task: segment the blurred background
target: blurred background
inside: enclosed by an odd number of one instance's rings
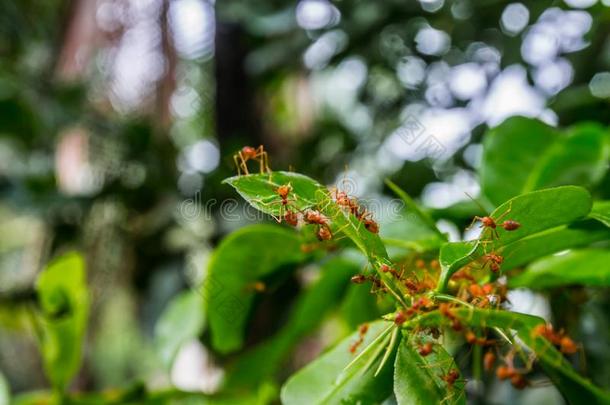
[[[266,145],[273,170],[296,170],[329,184],[347,177],[356,180],[354,194],[369,197],[387,194],[382,180],[389,176],[429,207],[441,210],[478,194],[477,168],[483,131],[513,115],[536,117],[554,126],[590,119],[608,125],[610,92],[610,0],[579,0],[514,2],[498,0],[340,0],[243,0],[239,1],[185,0],[0,0],[0,367],[14,392],[48,388],[28,318],[19,304],[32,298],[34,277],[53,256],[75,248],[86,254],[92,308],[84,364],[72,387],[85,391],[124,386],[135,380],[162,387],[170,381],[180,388],[213,392],[223,369],[200,340],[183,346],[172,369],[167,374],[155,349],[155,325],[164,307],[178,292],[199,286],[211,250],[225,234],[259,217],[221,215],[234,192],[220,181],[234,173],[232,154],[244,145]],[[426,135],[414,143],[404,142],[414,127]]]

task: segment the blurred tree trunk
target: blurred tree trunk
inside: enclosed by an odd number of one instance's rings
[[[247,45],[247,35],[239,23],[221,21],[217,15],[216,20],[215,49],[216,105],[216,126],[218,141],[223,155],[230,154],[240,140],[246,138],[255,146],[261,143],[260,123],[255,115],[254,104],[253,86],[245,69],[245,62],[249,49]]]
[[[170,6],[170,0],[163,0],[161,11],[159,18],[159,23],[161,34],[161,51],[163,55],[165,63],[165,74],[159,82],[157,87],[155,115],[153,118],[156,120],[160,132],[165,133],[169,130],[172,122],[171,104],[171,98],[176,87],[176,69],[178,61],[175,49],[172,40],[171,29],[169,25],[168,13]]]

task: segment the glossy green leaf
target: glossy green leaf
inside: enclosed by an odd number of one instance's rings
[[[351,276],[359,271],[359,266],[352,262],[342,258],[335,258],[325,263],[321,269],[321,277],[298,298],[289,320],[275,336],[241,356],[231,369],[225,385],[231,389],[247,386],[256,386],[267,379],[272,377],[299,341],[317,328],[328,314],[335,311],[349,284],[348,281]]]
[[[362,223],[355,216],[336,204],[332,199],[328,189],[308,177],[299,174],[288,172],[274,172],[270,174],[262,174],[232,177],[224,181],[231,185],[254,207],[277,218],[281,218],[286,209],[277,193],[279,185],[291,185],[292,189],[289,197],[291,209],[302,210],[308,208],[317,210],[327,217],[330,221],[329,225],[335,238],[345,235],[365,254],[373,267],[379,269],[382,263],[390,264],[387,252],[378,234],[368,231]],[[399,288],[395,279],[388,273],[380,273],[380,276],[385,282],[390,292],[399,299]]]
[[[543,188],[570,184],[588,186],[596,184],[604,176],[609,153],[606,130],[595,124],[583,124],[571,128],[563,132],[534,119],[513,116],[488,132],[484,139],[483,158],[480,173],[483,193],[496,205],[517,195]]]
[[[587,246],[595,242],[610,240],[610,229],[597,221],[590,219],[578,221],[569,225],[556,228],[522,239],[507,245],[503,248],[502,253],[504,257],[504,262],[501,267],[505,271],[527,264],[536,259],[571,248]]]
[[[437,227],[435,222],[427,213],[422,210],[408,194],[397,185],[390,180],[386,178],[385,182],[388,187],[403,201],[406,207],[406,211],[416,217],[428,227],[431,231],[435,233],[438,238],[445,241],[447,240],[447,236],[440,231]]]
[[[381,361],[382,353],[389,340],[392,326],[386,322],[378,321],[371,324],[358,353],[354,355],[350,353],[349,348],[358,338],[357,332],[342,341],[334,348],[318,358],[292,376],[283,387],[281,393],[282,403],[286,405],[294,405],[362,403],[367,404],[380,403],[392,394],[392,381],[393,359],[388,360],[380,373],[375,378],[374,373]]]
[[[564,254],[540,259],[526,268],[524,272],[509,279],[509,287],[525,287],[536,289],[551,288],[566,285],[582,285],[598,287],[610,287],[610,250],[595,249],[572,250]]]
[[[576,372],[562,354],[547,340],[532,333],[537,324],[545,323],[543,319],[538,317],[504,310],[487,310],[471,308],[454,309],[455,315],[459,318],[461,323],[474,327],[479,327],[483,325],[490,328],[500,328],[506,330],[513,330],[521,341],[535,353],[542,368],[569,403],[604,404],[610,403],[610,393],[604,391]],[[448,321],[437,311],[433,311],[405,323],[405,327],[430,326],[436,326]]]
[[[79,369],[82,356],[82,348],[88,319],[89,307],[89,299],[86,281],[85,264],[83,258],[77,253],[68,253],[58,258],[51,263],[39,274],[36,285],[36,289],[40,306],[38,328],[39,326],[41,350],[43,356],[45,372],[55,388],[59,391],[63,391]]]
[[[0,372],[0,405],[9,405],[10,403],[10,388],[2,372]]]
[[[501,217],[501,221],[509,219],[517,221],[521,224],[520,228],[510,232],[498,227],[497,231],[499,238],[491,238],[491,230],[486,229],[482,235],[484,239],[492,241],[485,246],[476,242],[460,242],[444,244],[440,252],[440,261],[442,268],[442,272],[438,288],[439,292],[444,290],[451,275],[468,263],[479,258],[487,251],[501,251],[505,246],[531,236],[550,229],[571,223],[586,216],[591,209],[591,196],[584,188],[573,186],[560,187],[536,191],[515,197],[501,205],[489,215],[496,220]]]
[[[286,208],[281,204],[281,200],[277,193],[277,188],[281,185],[292,185],[292,191],[289,197],[291,207],[295,210],[314,209],[318,210],[330,219],[333,233],[344,233],[364,253],[372,260],[379,258],[387,258],[387,253],[378,235],[368,231],[353,215],[347,213],[333,202],[328,190],[314,180],[300,174],[280,171],[269,174],[261,174],[233,177],[223,181],[234,187],[243,198],[254,207],[279,219],[286,212]]]
[[[163,363],[167,369],[171,369],[172,364],[181,346],[188,341],[196,338],[203,330],[205,322],[205,317],[202,298],[199,292],[191,290],[182,293],[173,298],[161,315],[155,326],[155,346]]]
[[[463,380],[458,380],[450,389],[440,377],[453,369],[458,370],[453,359],[440,344],[436,344],[432,353],[425,357],[420,356],[418,348],[414,339],[408,339],[408,334],[401,343],[396,356],[394,372],[394,392],[398,405],[448,404],[466,404],[466,398]]]
[[[610,201],[598,201],[593,203],[593,207],[589,216],[599,221],[608,227],[610,227]]]
[[[256,293],[254,286],[256,282],[283,266],[299,263],[303,258],[298,234],[291,229],[273,225],[253,225],[241,229],[231,234],[223,240],[214,252],[209,264],[203,295],[207,305],[207,317],[214,348],[223,353],[228,353],[242,348],[247,318]]]

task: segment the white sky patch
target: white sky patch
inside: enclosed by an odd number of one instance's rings
[[[449,108],[454,105],[454,100],[450,90],[447,84],[443,83],[439,83],[428,87],[425,93],[425,98],[428,103],[433,107]]]
[[[215,25],[213,5],[205,0],[175,0],[170,3],[169,16],[168,16],[173,36],[174,44],[180,55],[186,58],[193,59],[208,55],[213,52]]]
[[[533,71],[533,78],[536,86],[550,95],[554,95],[568,86],[573,80],[574,71],[570,62],[562,58],[556,60],[539,66]]]
[[[588,8],[596,4],[598,0],[564,0],[565,3],[569,6],[573,8]]]
[[[432,137],[444,150],[442,157],[446,157],[451,155],[469,140],[472,123],[468,111],[462,108],[445,109],[435,108],[424,109],[417,113],[415,108],[411,106],[402,113],[403,124],[390,134],[382,146],[389,153],[404,160],[417,161],[427,157],[426,141]],[[414,133],[411,126],[415,120],[421,128]]]
[[[203,173],[208,173],[216,169],[220,161],[220,153],[218,148],[215,144],[208,140],[202,140],[186,148],[183,153],[185,157],[180,161],[187,167],[183,167],[187,173],[195,171]]]
[[[151,21],[142,21],[126,32],[123,37],[115,55],[111,88],[112,89],[111,100],[114,106],[123,111],[136,107],[154,88],[154,83],[163,75],[165,68],[165,63],[162,55],[159,50],[160,33],[157,25]]]
[[[211,357],[209,353],[198,340],[192,340],[182,346],[177,355],[171,370],[171,380],[173,385],[180,389],[191,392],[202,392],[211,393],[218,389],[223,376],[223,371],[213,366],[211,362]]]
[[[589,84],[589,88],[593,96],[601,98],[610,98],[610,72],[601,72],[594,75]]]
[[[308,47],[303,56],[304,64],[310,69],[321,69],[325,67],[333,56],[342,50],[347,44],[348,39],[346,33],[340,30],[335,30],[326,33],[321,36],[312,44]]]
[[[411,89],[415,89],[418,85],[422,83],[425,78],[426,69],[426,65],[425,61],[418,57],[414,56],[406,56],[397,63],[396,69],[397,77],[406,88]]]
[[[302,0],[297,4],[296,11],[296,18],[298,25],[305,29],[311,30],[320,29],[334,25],[340,22],[340,11],[327,0]]]
[[[517,289],[515,290],[510,290],[507,297],[511,304],[510,309],[515,312],[523,313],[541,317],[546,320],[549,321],[551,317],[550,305],[547,299],[540,294],[524,289]]]
[[[477,179],[473,173],[465,170],[459,170],[445,182],[435,182],[427,184],[422,193],[422,202],[427,206],[434,208],[445,208],[457,203],[468,199],[467,193],[474,197],[478,196],[480,192],[480,188]]]
[[[443,6],[445,2],[444,0],[419,0],[421,6],[424,11],[430,12],[432,13],[437,11],[441,9]]]
[[[467,100],[472,98],[484,92],[487,86],[487,79],[484,71],[478,64],[472,63],[465,63],[452,68],[449,78],[449,86],[452,92],[458,99]]]
[[[486,96],[483,100],[478,100],[470,105],[471,110],[480,114],[482,120],[486,121],[489,126],[494,126],[500,123],[505,119],[514,115],[521,115],[529,117],[541,117],[545,111],[546,100],[544,96],[527,82],[527,74],[525,68],[519,65],[511,65],[504,70],[494,79]]]
[[[416,48],[420,53],[428,55],[442,55],[448,51],[452,40],[446,32],[429,27],[424,27],[415,36]]]
[[[580,50],[588,46],[588,42],[584,40],[584,35],[591,29],[592,23],[592,19],[591,15],[584,11],[575,10],[571,11],[565,11],[555,7],[544,11],[536,23],[527,33],[522,44],[521,51],[524,60],[531,64],[536,65],[547,63],[561,53],[568,53]]]
[[[512,3],[505,8],[502,14],[500,24],[504,32],[513,36],[521,32],[527,25],[529,21],[529,11],[526,6],[521,3]]]

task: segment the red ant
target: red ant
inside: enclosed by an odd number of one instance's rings
[[[419,347],[418,351],[421,356],[427,356],[433,352],[434,351],[432,342],[427,342],[424,344],[419,346]]]
[[[451,389],[455,383],[459,378],[459,371],[456,369],[452,369],[446,374],[441,376],[441,379],[446,382],[447,386]]]
[[[473,344],[483,346],[487,346],[495,344],[495,340],[489,340],[483,337],[478,337],[471,331],[467,331],[465,337],[466,341],[470,344]]]
[[[422,259],[417,259],[415,263],[415,265],[417,268],[422,270],[426,268],[426,264],[424,260]]]
[[[233,156],[234,161],[238,171],[238,176],[243,171],[247,176],[249,173],[247,165],[247,161],[252,160],[259,162],[260,166],[260,173],[268,172],[269,174],[271,171],[268,165],[268,154],[264,149],[263,145],[261,145],[257,148],[249,146],[245,146]]]
[[[497,368],[496,372],[496,376],[501,380],[510,379],[511,383],[515,388],[519,389],[523,389],[529,385],[529,383],[525,376],[517,370],[511,365],[507,366],[501,366]]]
[[[497,231],[497,226],[501,226],[505,231],[513,231],[518,229],[522,225],[516,221],[511,219],[500,222],[501,219],[509,213],[512,209],[512,202],[511,206],[503,213],[495,219],[490,216],[482,216],[484,217],[476,216],[474,217],[472,223],[468,226],[467,230],[472,228],[472,227],[476,221],[481,221],[481,228],[491,229],[492,235],[499,239],[499,235]],[[473,198],[467,194],[473,201],[483,209],[485,209]]]
[[[266,284],[260,281],[255,281],[247,286],[247,289],[252,290],[253,290],[260,293],[265,291],[266,289]]]
[[[408,290],[413,294],[420,293],[434,288],[435,286],[434,281],[424,276],[424,280],[420,280],[415,276],[412,278],[408,278],[403,281],[403,283]]]
[[[462,330],[462,326],[457,317],[451,310],[450,304],[442,303],[439,306],[439,310],[442,316],[443,316],[447,318],[451,321],[452,329],[457,332],[461,331]]]
[[[407,314],[401,310],[399,310],[394,319],[394,323],[399,326],[406,322],[407,318]]]
[[[332,192],[335,194],[333,198],[336,204],[342,207],[347,208],[350,213],[356,216],[358,216],[359,211],[360,207],[356,199],[350,198],[347,193],[343,191],[339,191],[336,187]]]
[[[359,346],[363,343],[365,334],[367,333],[368,329],[368,324],[364,324],[360,326],[359,331],[359,335],[358,340],[351,345],[350,344],[349,351],[350,353],[355,354]]]
[[[382,264],[380,267],[380,271],[384,273],[389,273],[393,275],[396,279],[400,280],[402,276],[402,275],[397,272],[397,271],[386,264]]]
[[[386,291],[385,287],[380,279],[374,276],[367,276],[362,274],[358,274],[351,277],[351,282],[355,284],[362,284],[367,281],[371,281],[373,286],[371,293],[374,293],[378,291],[384,292]]]
[[[379,227],[378,223],[374,220],[372,218],[372,214],[369,212],[365,212],[361,217],[362,222],[363,222],[365,227],[368,231],[372,233],[377,234],[379,233]]]
[[[535,336],[541,336],[545,338],[553,344],[558,346],[561,352],[565,354],[575,354],[578,350],[578,346],[570,337],[566,336],[564,331],[555,332],[551,324],[538,324],[534,329],[532,333]]]
[[[294,227],[298,226],[299,219],[299,215],[295,212],[288,210],[287,210],[283,217],[284,221],[285,221],[290,225]]]
[[[319,241],[327,241],[332,239],[333,235],[329,227],[324,225],[321,225],[318,230],[316,235]]]
[[[456,280],[454,281],[464,280],[469,281],[474,283],[476,281],[474,277],[470,274],[470,268],[468,267],[464,267],[452,275],[451,279]]]
[[[504,259],[503,257],[497,254],[493,253],[488,253],[483,256],[484,262],[483,268],[484,267],[489,263],[489,266],[492,272],[496,273],[499,272],[501,264],[503,263]]]
[[[490,350],[485,353],[483,360],[484,365],[484,369],[487,371],[491,371],[492,370],[496,360],[496,355]]]
[[[314,210],[307,210],[304,215],[304,219],[306,223],[312,224],[325,225],[325,226],[329,225],[329,220],[322,214],[318,211]]]
[[[286,206],[289,202],[288,197],[291,191],[292,191],[292,187],[289,182],[289,184],[285,185],[280,185],[276,190],[277,194],[280,196],[281,200],[282,206]]]

